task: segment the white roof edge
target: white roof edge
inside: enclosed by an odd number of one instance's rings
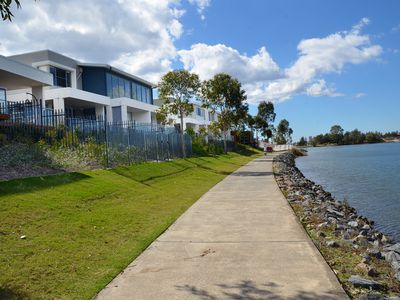
[[[10,73],[18,75],[41,83],[45,85],[53,85],[53,75],[48,72],[43,71],[35,68],[29,65],[24,64],[7,57],[0,55],[0,69],[4,70]]]
[[[129,77],[137,81],[141,82],[154,88],[158,86],[157,85],[153,83],[136,76],[121,70],[112,66],[108,64],[94,63],[79,63],[78,61],[78,65],[80,66],[95,67],[101,67],[106,68],[110,70],[125,76],[128,77]]]

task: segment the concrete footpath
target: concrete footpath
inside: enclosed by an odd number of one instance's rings
[[[348,299],[335,276],[302,228],[291,208],[277,186],[272,173],[272,156],[256,159],[227,177],[208,192],[187,211],[163,234],[155,241],[99,294],[96,299],[279,299]]]

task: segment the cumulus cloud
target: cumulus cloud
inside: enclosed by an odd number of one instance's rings
[[[249,56],[225,45],[209,45],[201,44],[193,45],[190,50],[182,50],[177,53],[185,68],[197,73],[204,79],[208,78],[219,72],[225,72],[233,75],[243,82],[248,94],[249,103],[257,103],[264,100],[283,101],[297,94],[306,94],[312,96],[342,96],[343,94],[336,91],[332,85],[328,85],[321,76],[332,73],[341,73],[345,66],[349,64],[361,64],[379,57],[382,52],[382,46],[372,44],[369,36],[362,33],[363,27],[369,23],[369,19],[363,18],[359,23],[352,27],[350,31],[337,32],[322,38],[303,39],[298,45],[299,54],[297,60],[289,67],[282,69],[275,63],[265,48],[261,48],[255,56]]]
[[[48,48],[87,62],[104,62],[113,64],[121,68],[150,80],[158,80],[160,75],[171,69],[171,60],[177,55],[174,41],[180,37],[183,31],[183,26],[180,19],[184,12],[180,7],[180,0],[141,0],[133,1],[127,0],[109,1],[87,0],[69,0],[67,1],[26,1],[20,10],[15,11],[15,17],[12,23],[5,23],[0,26],[0,50],[2,55],[8,55]]]
[[[239,78],[244,84],[275,79],[280,76],[280,71],[278,66],[272,59],[265,47],[259,49],[258,53],[252,56],[248,56],[244,54],[240,54],[237,50],[222,44],[212,45],[208,45],[200,43],[191,46],[190,50],[183,50],[177,51],[184,68],[196,73],[203,79],[208,79],[217,73],[223,72],[234,75]]]
[[[205,20],[204,10],[211,4],[211,0],[189,0],[190,3],[197,6],[197,10],[200,15],[201,19],[204,20]]]

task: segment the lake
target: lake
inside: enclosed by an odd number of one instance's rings
[[[375,222],[375,228],[400,241],[400,143],[383,143],[381,144],[357,145],[330,147],[308,148],[308,156],[296,158],[296,165],[307,178],[321,185],[338,200],[347,199],[350,205],[357,209],[359,214],[367,217]]]

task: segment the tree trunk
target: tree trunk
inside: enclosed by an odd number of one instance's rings
[[[223,139],[224,145],[224,152],[226,155],[228,151],[227,150],[227,135],[225,130],[224,132],[224,141]]]
[[[181,111],[180,118],[180,134],[181,142],[182,152],[183,158],[186,158],[186,150],[184,138],[183,120],[183,115]]]

